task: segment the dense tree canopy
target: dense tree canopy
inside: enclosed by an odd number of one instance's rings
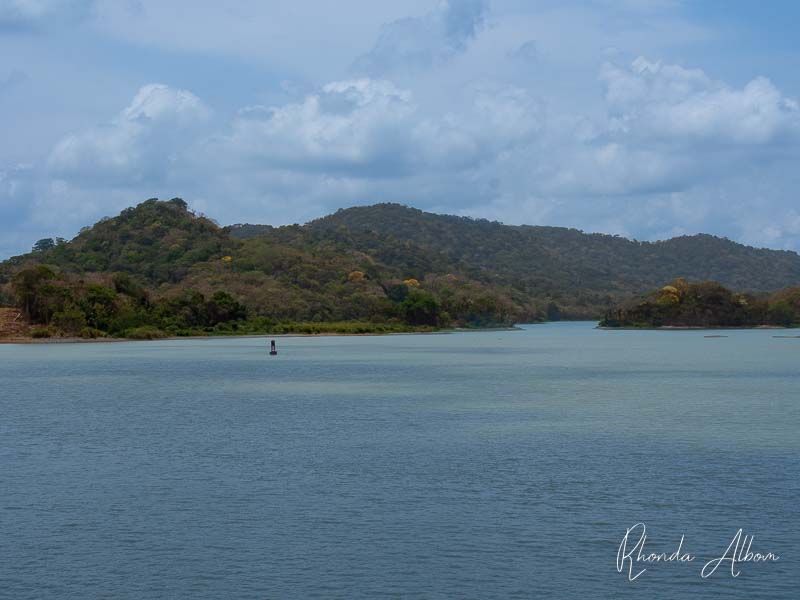
[[[785,326],[800,325],[800,288],[790,288],[771,295],[756,296],[752,294],[734,292],[715,282],[688,283],[685,279],[678,279],[641,299],[608,311],[600,325],[612,327],[748,327],[764,325]]]
[[[82,331],[124,335],[143,326],[169,333],[273,328],[286,323],[371,323],[370,327],[486,326],[560,318],[597,318],[625,300],[679,274],[693,280],[714,278],[731,287],[756,293],[800,283],[800,257],[795,253],[753,249],[722,239],[701,235],[650,244],[556,227],[514,227],[483,220],[429,214],[392,203],[347,209],[308,224],[278,227],[241,225],[223,228],[204,216],[191,212],[184,201],[177,198],[164,202],[152,199],[85,229],[72,241],[41,239],[31,253],[0,263],[0,303],[18,305],[31,322],[64,332]],[[770,319],[792,320],[791,296],[770,304]]]

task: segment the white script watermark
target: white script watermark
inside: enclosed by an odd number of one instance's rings
[[[625,573],[629,581],[634,581],[644,574],[650,566],[660,563],[693,563],[699,559],[697,555],[685,549],[685,535],[681,535],[679,542],[673,552],[652,552],[647,547],[647,531],[644,523],[638,523],[626,530],[618,549],[616,561],[616,568],[619,573]],[[754,536],[745,534],[741,527],[734,535],[727,547],[721,555],[709,560],[701,559],[703,565],[699,572],[700,578],[708,578],[720,569],[735,578],[741,574],[740,565],[747,563],[759,563],[776,562],[781,558],[773,552],[754,551]]]

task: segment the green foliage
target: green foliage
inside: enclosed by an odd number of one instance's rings
[[[762,325],[789,326],[800,323],[800,301],[793,303],[794,298],[800,299],[797,288],[782,291],[771,296],[763,295],[759,297],[748,294],[735,293],[715,282],[688,283],[681,278],[640,300],[608,311],[600,326],[615,327],[749,327]]]
[[[75,292],[78,304],[81,308],[86,317],[86,322],[90,327],[103,330],[107,330],[111,328],[119,307],[117,295],[114,289],[98,284],[88,284]]]
[[[106,333],[100,330],[88,327],[85,327],[79,331],[79,337],[86,339],[94,339],[99,338],[106,337]]]
[[[149,293],[134,277],[129,274],[120,272],[113,275],[111,279],[114,289],[117,293],[126,295],[143,305],[147,305],[149,300]]]
[[[261,232],[262,237],[296,245],[301,237],[311,244],[334,243],[341,252],[358,252],[368,255],[379,265],[387,267],[395,278],[441,276],[450,274],[493,287],[509,288],[521,320],[529,317],[518,303],[521,295],[524,303],[544,308],[552,301],[559,306],[561,318],[585,318],[599,315],[625,298],[643,293],[680,273],[693,280],[716,280],[734,289],[757,291],[777,290],[800,281],[800,257],[793,252],[749,248],[728,240],[707,235],[685,236],[662,242],[638,242],[611,235],[589,234],[573,229],[533,226],[509,226],[480,219],[431,214],[395,204],[379,204],[341,210],[297,230],[274,228]]]
[[[772,322],[786,326],[800,324],[800,287],[792,287],[781,291],[771,296],[768,304],[768,313]]]
[[[400,323],[373,323],[353,321],[346,322],[308,323],[291,322],[276,324],[264,333],[279,334],[309,334],[313,335],[336,334],[372,334],[401,333],[415,331],[433,330],[435,328],[415,327]]]
[[[401,305],[401,312],[405,321],[412,325],[425,325],[434,327],[439,325],[440,317],[440,307],[434,297],[429,294],[415,290],[408,295]]]
[[[162,339],[168,337],[168,334],[158,328],[151,326],[142,326],[124,331],[124,337],[135,340],[145,340]]]
[[[206,316],[206,320],[209,325],[215,325],[226,322],[246,319],[247,315],[247,310],[245,306],[237,301],[232,295],[219,289],[205,305]]]
[[[127,336],[149,335],[154,330],[178,331],[211,328],[225,323],[242,321],[247,318],[247,307],[228,292],[217,290],[208,301],[203,294],[195,290],[186,290],[151,302],[148,293],[127,275],[113,274],[108,282],[86,282],[64,273],[57,273],[50,268],[39,265],[18,272],[11,281],[18,307],[22,308],[31,323],[51,326],[51,331],[70,336],[95,337],[104,335]]]
[[[218,289],[208,301],[203,294],[195,290],[184,290],[177,295],[160,299],[153,306],[153,312],[155,316],[164,327],[169,330],[177,330],[190,328],[210,327],[231,321],[244,320],[247,316],[247,308],[239,302],[231,294]]]
[[[67,334],[74,335],[87,328],[87,321],[83,312],[76,307],[72,306],[54,314],[52,321],[53,327]]]
[[[768,300],[755,296],[728,296],[712,287],[686,294],[688,283],[677,280],[670,290],[661,290],[641,312],[613,308],[625,299],[654,288],[677,272],[694,279],[714,278],[737,289],[769,291],[800,280],[800,258],[794,253],[748,248],[723,239],[699,235],[650,244],[555,227],[514,227],[484,220],[431,214],[391,203],[347,209],[305,225],[279,227],[244,225],[222,228],[208,218],[192,213],[182,199],[163,202],[152,199],[83,230],[73,241],[44,240],[33,253],[0,263],[0,303],[18,305],[32,323],[50,325],[57,334],[87,329],[118,337],[147,326],[174,335],[267,332],[290,326],[310,330],[331,323],[353,323],[347,327],[431,328],[444,326],[481,327],[566,318],[594,318],[605,313],[619,321],[713,321],[720,312],[722,320],[786,322],[797,319],[798,293]]]
[[[238,244],[228,236],[227,232],[208,219],[190,212],[185,201],[177,197],[165,203],[152,198],[136,207],[125,209],[118,217],[103,219],[91,228],[85,229],[70,243],[58,244],[52,240],[41,240],[35,249],[38,258],[67,272],[81,273],[94,272],[121,272],[138,275],[152,283],[175,282],[181,280],[195,263],[228,254]]]
[[[63,306],[63,296],[56,287],[51,284],[56,277],[55,272],[46,266],[38,265],[32,268],[22,270],[15,274],[11,282],[11,287],[16,300],[16,305],[21,308],[28,319],[33,322],[48,323],[54,313]]]
[[[406,298],[409,292],[408,286],[402,283],[395,283],[387,286],[384,289],[387,297],[394,302],[403,302]]]
[[[34,245],[32,249],[33,252],[44,252],[51,249],[55,248],[56,244],[55,240],[51,238],[45,238],[37,241]]]

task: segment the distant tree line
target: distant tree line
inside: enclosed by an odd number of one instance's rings
[[[748,327],[769,325],[789,327],[800,325],[800,287],[788,288],[777,293],[758,295],[735,292],[715,282],[690,283],[680,278],[641,299],[607,311],[600,325],[608,327]]]
[[[115,336],[136,337],[144,331],[151,331],[161,335],[207,331],[224,324],[247,320],[247,308],[227,292],[220,290],[207,297],[197,291],[185,290],[178,294],[153,299],[150,292],[128,274],[116,273],[106,282],[90,282],[63,275],[44,265],[20,270],[11,280],[11,290],[16,303],[30,323],[41,326],[37,330],[43,334],[89,337]]]
[[[48,237],[36,243],[32,252],[0,263],[0,303],[24,307],[24,313],[45,330],[126,335],[143,326],[166,333],[260,330],[290,324],[354,323],[353,327],[399,328],[482,327],[548,320],[571,319],[645,320],[700,319],[685,312],[675,316],[657,301],[651,315],[620,314],[620,301],[650,290],[678,272],[695,279],[715,278],[735,289],[755,291],[741,296],[754,306],[735,317],[742,322],[764,320],[754,313],[765,302],[762,292],[800,281],[800,257],[794,253],[748,248],[723,239],[699,235],[652,243],[552,227],[514,227],[484,220],[431,214],[392,203],[346,209],[307,224],[278,227],[251,225],[222,227],[203,215],[192,212],[180,197],[165,202],[153,198],[85,228],[71,241]],[[766,318],[776,320],[782,309],[779,300],[768,300]]]

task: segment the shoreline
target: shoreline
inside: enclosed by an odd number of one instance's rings
[[[728,331],[733,330],[786,330],[797,329],[796,327],[792,327],[773,325],[742,326],[650,326],[646,327],[628,326],[605,326],[597,325],[595,329],[611,331],[617,330],[632,331],[717,331],[724,330]]]
[[[433,331],[416,331],[373,333],[338,333],[334,332],[312,333],[301,333],[220,335],[172,336],[149,339],[103,337],[93,338],[67,337],[35,338],[30,337],[8,338],[0,338],[0,345],[63,344],[106,343],[131,342],[153,342],[183,340],[243,339],[293,338],[318,337],[372,337],[418,335],[443,335],[467,332],[481,332],[516,331],[522,329],[512,325],[511,327],[479,328],[450,328]]]

